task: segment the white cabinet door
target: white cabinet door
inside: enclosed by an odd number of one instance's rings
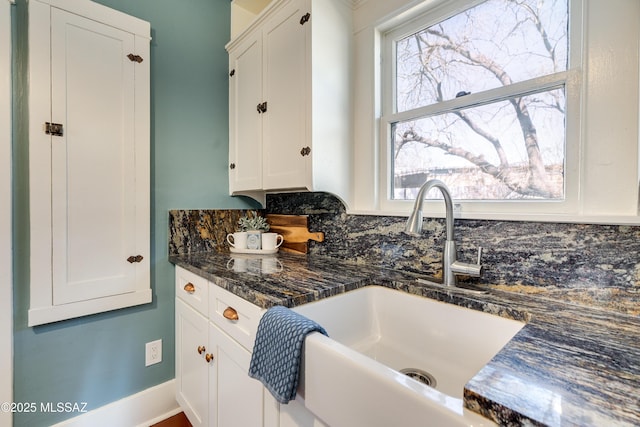
[[[306,188],[308,179],[307,168],[310,156],[302,154],[302,149],[310,144],[310,135],[307,130],[310,126],[310,116],[309,99],[311,88],[309,80],[308,59],[308,42],[310,22],[305,22],[303,16],[308,12],[301,7],[306,2],[294,1],[285,6],[265,24],[263,33],[264,53],[263,65],[264,81],[264,99],[268,102],[263,125],[263,183],[265,189]]]
[[[194,426],[236,427],[276,427],[278,417],[277,404],[272,398],[269,403],[265,402],[263,383],[248,377],[251,353],[236,340],[245,343],[255,335],[259,318],[254,318],[262,312],[258,307],[227,292],[200,277],[181,268],[176,267],[176,292],[191,287],[192,293],[177,293],[175,315],[176,357],[176,400]],[[223,309],[231,303],[236,308],[239,319],[228,325],[229,320],[223,317]],[[208,294],[211,305],[208,318],[205,314],[208,310],[204,302]],[[229,336],[214,322],[223,322],[222,327],[228,326]],[[265,413],[270,421],[265,424]]]
[[[127,263],[128,256],[137,255],[135,210],[136,196],[135,176],[134,105],[134,63],[127,58],[127,52],[134,52],[134,38],[132,34],[53,7],[51,16],[52,88],[52,122],[64,124],[63,136],[52,137],[52,224],[54,305],[130,292],[135,286],[137,263]]]
[[[261,149],[262,163],[261,186],[255,178],[249,186],[237,186],[238,181],[245,173],[230,171],[230,193],[247,195],[264,203],[265,192],[282,190],[331,192],[346,201],[350,200],[350,175],[352,134],[351,81],[352,42],[351,9],[343,0],[278,0],[272,2],[254,22],[253,26],[228,44],[231,68],[238,72],[238,55],[245,55],[249,48],[262,43],[261,60],[252,65],[263,74],[251,77],[262,84],[261,98],[252,99],[244,109],[240,107],[239,85],[242,79],[231,80],[230,99],[230,158],[238,169],[241,158],[241,131],[252,134],[244,143],[248,148],[245,155],[252,155]],[[251,118],[241,118],[241,111],[255,110],[257,103],[263,103],[266,111]],[[253,135],[255,117],[261,118],[261,132]]]
[[[248,376],[251,354],[212,323],[210,323],[209,345],[215,349],[215,358],[213,362],[214,373],[210,376],[211,407],[215,409],[216,413],[211,415],[211,425],[215,427],[232,427],[263,426],[264,414],[264,407],[263,398],[264,388],[260,382]]]
[[[230,171],[230,192],[258,190],[262,188],[262,114],[257,107],[263,102],[262,89],[262,40],[259,32],[249,38],[233,52],[230,62],[230,91],[229,95],[230,105],[230,145],[229,149]]]
[[[175,331],[176,335],[176,399],[191,423],[194,427],[209,426],[209,414],[211,403],[209,399],[209,374],[213,371],[206,359],[206,354],[214,354],[209,346],[208,337],[209,323],[207,319],[190,307],[180,299],[176,299]]]
[[[150,271],[150,24],[88,0],[64,2],[29,1],[29,192],[30,214],[30,295],[29,326],[37,325],[151,302]],[[50,129],[44,123],[61,124],[61,132]]]

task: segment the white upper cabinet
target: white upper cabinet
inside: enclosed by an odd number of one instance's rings
[[[230,194],[245,194],[262,201],[265,192],[290,191],[328,191],[348,201],[350,188],[349,169],[351,150],[351,86],[350,81],[351,41],[351,9],[341,0],[285,0],[274,2],[259,15],[250,27],[227,46],[230,57]]]
[[[52,1],[31,1],[29,5],[30,137],[31,303],[28,324],[34,325],[151,302],[149,266],[150,241],[149,176],[149,24],[89,1]]]
[[[229,148],[230,166],[230,190],[232,194],[237,191],[262,189],[262,118],[258,111],[259,105],[262,101],[262,77],[259,71],[262,65],[262,38],[257,34],[253,34],[247,37],[230,58],[232,69],[230,77],[230,139],[231,143]]]
[[[273,18],[265,23],[263,33],[263,76],[264,80],[263,97],[267,107],[263,115],[263,185],[265,189],[300,188],[313,189],[313,183],[306,178],[311,178],[307,173],[310,167],[311,152],[305,148],[312,144],[306,132],[307,128],[307,116],[312,113],[307,107],[313,93],[308,89],[311,75],[308,65],[306,55],[311,25],[305,2],[291,2],[274,14]],[[318,146],[323,142],[318,141]]]

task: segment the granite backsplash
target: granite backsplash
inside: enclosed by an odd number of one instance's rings
[[[484,248],[482,262],[485,267],[482,278],[475,280],[492,287],[514,292],[532,294],[640,317],[640,227],[629,226],[471,220],[457,220],[455,222],[455,237],[458,247],[459,259],[469,262],[476,260],[478,245]],[[358,263],[376,263],[384,267],[411,271],[437,277],[441,274],[442,249],[445,235],[443,219],[426,219],[422,237],[418,238],[407,235],[403,232],[406,217],[349,215],[340,200],[328,193],[284,193],[267,195],[266,213],[309,215],[309,230],[325,232],[325,242],[309,242],[309,256],[318,255],[348,260]],[[172,210],[169,214],[169,254],[182,254],[207,251],[227,252],[226,234],[236,230],[237,220],[248,211],[236,210]]]

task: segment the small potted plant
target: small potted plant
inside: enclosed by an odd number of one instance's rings
[[[245,231],[248,233],[247,238],[247,248],[250,249],[257,250],[261,249],[261,233],[268,231],[270,227],[265,218],[257,215],[247,216],[249,215],[239,218],[238,224],[241,231]]]

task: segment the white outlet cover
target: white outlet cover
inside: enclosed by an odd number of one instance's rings
[[[145,348],[145,366],[148,366],[162,362],[162,340],[157,340],[150,342],[146,343]]]

